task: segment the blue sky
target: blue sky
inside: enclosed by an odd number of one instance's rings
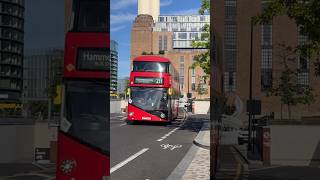
[[[111,39],[112,39],[118,42],[118,49],[119,49],[118,53],[119,58],[118,67],[118,78],[129,77],[130,67],[130,47],[131,31],[132,23],[137,15],[138,4],[137,6],[138,0],[111,0],[111,16],[110,14],[111,23],[110,21]],[[161,7],[160,8],[160,15],[184,15],[197,14],[199,9],[201,5],[201,0],[160,0]]]

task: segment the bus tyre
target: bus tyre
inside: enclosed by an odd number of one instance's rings
[[[127,124],[129,125],[133,125],[134,123],[134,121],[127,120]]]

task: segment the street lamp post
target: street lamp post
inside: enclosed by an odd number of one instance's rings
[[[252,112],[253,108],[252,99],[252,75],[253,57],[253,19],[251,18],[250,24],[251,28],[251,32],[250,39],[251,39],[250,46],[250,70],[249,87],[249,108],[249,117],[248,121],[249,125],[248,131],[248,150],[250,151],[252,148],[252,142],[251,138],[252,134]]]
[[[189,85],[190,81],[190,77],[189,79],[190,74],[189,76],[190,72],[189,74],[190,68],[189,66],[188,68],[188,95],[190,92],[190,85],[189,87],[190,83]]]

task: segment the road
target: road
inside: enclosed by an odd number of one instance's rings
[[[111,137],[111,179],[116,180],[130,180],[134,179],[139,180],[163,180],[167,178],[176,167],[185,155],[191,146],[193,141],[201,127],[203,122],[201,118],[193,116],[184,121],[180,119],[174,122],[170,125],[149,123],[140,123],[136,125],[127,125],[125,122],[125,117],[115,115],[111,117],[110,123]]]

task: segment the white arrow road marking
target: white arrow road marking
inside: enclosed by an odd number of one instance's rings
[[[116,165],[110,169],[110,174],[122,167],[128,163],[144,153],[149,150],[149,148],[145,148],[141,150],[135,154],[131,156],[125,160]]]
[[[165,139],[177,130],[180,128],[178,127],[174,129],[160,138],[156,141],[160,142]]]

